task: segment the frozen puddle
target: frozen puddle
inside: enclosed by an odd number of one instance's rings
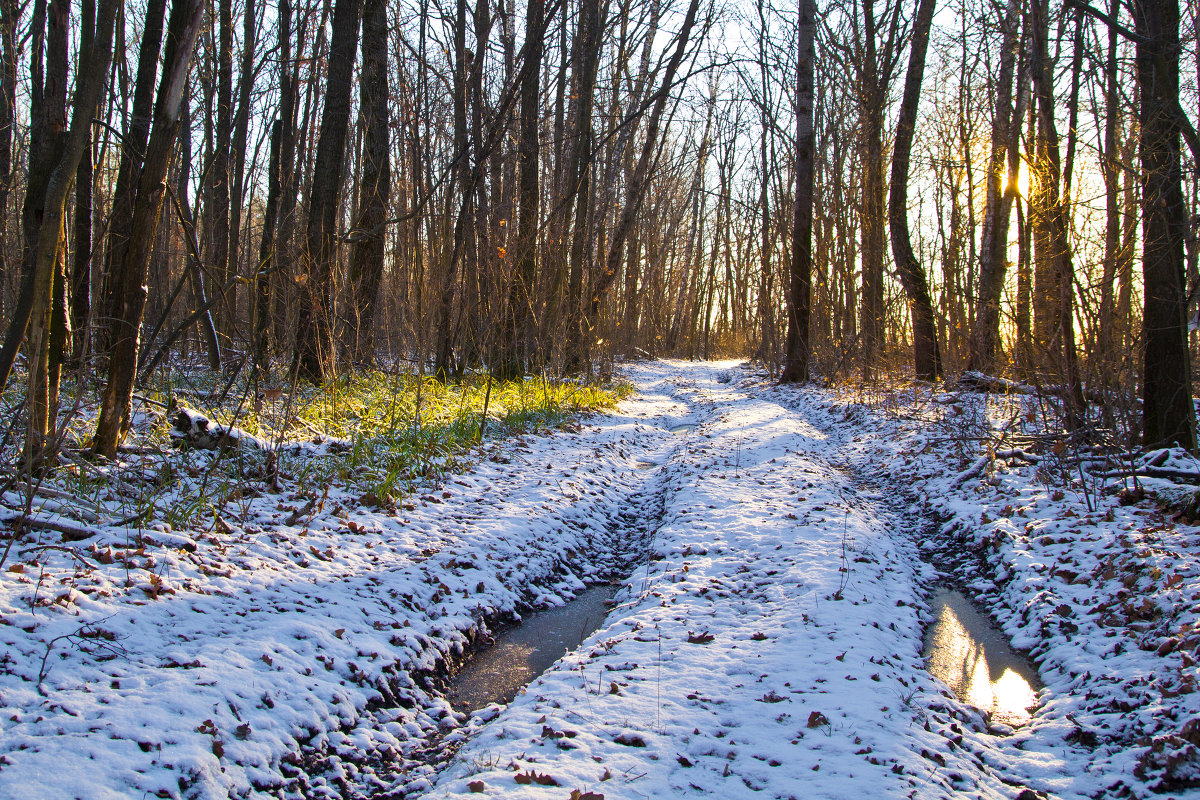
[[[566,653],[578,647],[586,637],[600,626],[608,611],[606,602],[613,597],[618,587],[614,585],[596,585],[581,591],[575,598],[561,606],[527,615],[521,624],[497,635],[495,644],[480,651],[467,661],[449,682],[445,696],[455,709],[469,713],[493,703],[508,703],[530,682]]]
[[[1012,649],[1003,635],[987,617],[977,611],[966,597],[958,591],[942,587],[930,599],[935,618],[926,631],[924,653],[929,672],[949,686],[959,699],[980,709],[993,725],[1022,726],[1032,719],[1031,709],[1037,706],[1037,692],[1041,687],[1036,671]]]

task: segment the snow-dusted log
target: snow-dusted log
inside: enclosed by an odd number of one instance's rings
[[[970,391],[981,392],[991,392],[1011,394],[1035,394],[1036,390],[1028,385],[974,371],[965,371],[954,384],[953,388]]]
[[[213,450],[242,447],[264,451],[273,449],[271,444],[239,428],[216,423],[194,410],[181,407],[176,414],[170,435],[175,445],[207,450]]]
[[[352,444],[347,440],[323,434],[314,427],[303,422],[314,434],[310,440],[274,442],[254,435],[238,427],[214,422],[196,410],[182,407],[176,412],[170,435],[175,445],[206,450],[219,450],[233,448],[243,448],[265,452],[270,451],[318,456],[347,451]]]

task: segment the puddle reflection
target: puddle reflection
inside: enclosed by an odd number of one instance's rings
[[[520,625],[497,635],[495,644],[477,652],[449,682],[446,697],[453,707],[459,711],[472,712],[493,703],[509,703],[520,690],[566,653],[574,649],[603,622],[608,610],[606,603],[615,593],[618,587],[613,585],[598,585],[587,588],[562,606],[528,614]]]
[[[1026,724],[1033,718],[1029,710],[1037,706],[1037,692],[1041,685],[1035,670],[1011,648],[1001,632],[960,593],[949,589],[938,590],[930,602],[936,617],[926,633],[924,654],[929,671],[949,686],[959,699],[977,707],[987,715],[990,722],[1016,727]]]

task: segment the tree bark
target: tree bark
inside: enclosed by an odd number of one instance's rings
[[[796,184],[792,226],[792,254],[788,298],[788,325],[785,347],[785,362],[781,382],[806,382],[809,378],[809,339],[811,292],[814,164],[814,82],[815,0],[799,0],[797,98]]]
[[[995,111],[991,140],[991,153],[986,176],[985,208],[979,255],[979,292],[966,369],[990,374],[994,371],[999,335],[999,306],[1007,265],[1008,232],[1011,201],[1005,202],[1005,156],[1013,138],[1011,129],[1020,125],[1020,116],[1013,114],[1013,81],[1018,48],[1020,0],[1009,0],[1002,28],[1003,36]]]
[[[137,366],[139,331],[146,300],[145,280],[154,236],[161,211],[165,181],[180,123],[189,67],[204,15],[206,0],[172,0],[162,74],[155,103],[153,123],[139,175],[132,210],[131,236],[124,242],[123,256],[111,278],[115,296],[119,301],[113,320],[113,331],[109,349],[107,382],[101,396],[101,406],[92,448],[97,455],[113,459],[118,444],[128,429],[130,405]]]
[[[305,245],[301,260],[305,282],[297,296],[297,326],[293,366],[299,376],[315,383],[325,383],[337,373],[332,329],[334,290],[333,282],[339,200],[342,187],[354,63],[356,58],[360,0],[337,0],[334,8],[324,105],[310,193],[309,214]]]
[[[40,466],[52,443],[47,439],[56,414],[58,373],[67,344],[65,296],[65,227],[67,197],[88,140],[93,118],[107,79],[116,16],[119,3],[115,0],[104,0],[97,12],[95,34],[86,63],[82,61],[76,86],[73,111],[69,129],[54,132],[58,140],[53,148],[54,162],[37,200],[41,207],[36,210],[39,224],[28,261],[34,284],[28,347],[30,358],[28,399],[30,411],[30,428],[25,447],[26,464],[31,470]],[[66,25],[69,19],[68,9],[59,7],[56,1],[49,16],[51,34],[48,38],[46,82],[34,96],[49,106],[65,98]],[[65,26],[61,33],[53,31],[56,24]],[[52,83],[61,78],[64,82],[60,89]],[[61,74],[57,62],[60,57],[62,61]]]
[[[217,0],[216,100],[215,123],[212,158],[207,168],[208,196],[204,215],[206,219],[204,226],[208,247],[208,261],[222,284],[227,284],[231,275],[229,248],[230,224],[230,154],[232,142],[232,41],[233,35],[232,0]],[[236,287],[221,297],[218,319],[219,330],[228,338],[232,338],[236,320]]]
[[[1034,335],[1042,370],[1053,378],[1062,391],[1068,414],[1068,422],[1073,425],[1080,420],[1083,398],[1074,334],[1072,293],[1074,286],[1074,270],[1069,240],[1067,211],[1061,191],[1062,174],[1053,90],[1054,70],[1048,54],[1046,0],[1032,0],[1030,26],[1032,50],[1031,69],[1034,90],[1037,124],[1037,180],[1031,203],[1031,218],[1034,240]]]
[[[242,218],[247,173],[246,158],[251,98],[251,93],[255,80],[254,60],[256,53],[256,36],[257,14],[255,0],[246,0],[243,12],[243,37],[238,88],[238,102],[233,121],[230,170],[231,184],[229,203],[228,247],[229,273],[234,276],[241,273],[241,252]],[[231,302],[236,326],[237,303]],[[235,288],[233,300],[237,301]]]
[[[526,12],[526,35],[520,99],[520,129],[517,147],[518,179],[517,224],[513,250],[515,263],[509,283],[502,352],[498,372],[501,378],[513,378],[523,373],[535,339],[535,317],[533,305],[536,277],[540,187],[540,82],[545,30],[545,0],[528,0]],[[596,0],[583,0],[585,6]]]
[[[72,357],[77,361],[83,358],[87,341],[87,329],[90,313],[93,219],[93,160],[91,127],[89,126],[75,181],[74,245],[70,292],[70,326],[73,336]],[[84,0],[81,4],[80,47],[79,63],[89,63],[90,53],[95,36],[96,0]]]
[[[152,119],[155,85],[162,42],[166,0],[149,0],[141,45],[131,113],[120,151],[116,186],[111,200],[101,293],[99,303],[94,350],[97,354],[107,353],[117,326],[116,317],[121,300],[115,283],[129,239],[133,236],[133,206],[146,149]]]
[[[17,29],[20,21],[21,5],[18,0],[0,0],[0,224],[7,226],[9,196],[12,186],[12,150],[15,128],[17,69]],[[0,282],[5,278],[10,268],[7,247],[0,241]],[[0,312],[7,311],[0,300]]]
[[[1191,366],[1186,337],[1186,288],[1184,270],[1184,240],[1188,224],[1182,189],[1180,126],[1176,111],[1179,98],[1179,8],[1177,0],[1142,0],[1136,19],[1136,33],[1141,36],[1136,49],[1136,71],[1141,103],[1139,111],[1139,153],[1143,176],[1143,221],[1142,225],[1144,301],[1143,326],[1143,447],[1177,445],[1193,451],[1196,447],[1196,424],[1191,391]]]
[[[918,379],[935,380],[941,375],[941,362],[931,300],[925,273],[912,248],[908,224],[907,193],[910,159],[935,0],[920,0],[912,33],[910,59],[900,109],[893,155],[889,209],[890,232],[896,268],[908,298],[913,330],[915,375]]]
[[[350,286],[355,305],[348,317],[347,345],[355,362],[374,363],[374,321],[377,297],[384,264],[387,208],[391,190],[391,172],[388,109],[389,105],[386,0],[364,0],[362,27],[363,62],[360,83],[360,114],[363,118],[362,169],[359,188],[358,217],[354,226],[357,238],[352,247],[349,271]]]
[[[297,164],[297,80],[298,60],[292,58],[292,0],[279,0],[277,7],[280,81],[279,117],[281,123],[279,165],[280,196],[270,284],[277,289],[273,294],[270,311],[263,309],[263,314],[269,314],[276,347],[286,338],[286,303],[289,296],[288,285],[292,275],[290,267],[294,262],[293,240],[295,227],[298,189]]]
[[[1115,295],[1121,240],[1121,167],[1118,148],[1118,133],[1121,117],[1119,101],[1118,66],[1117,58],[1119,33],[1110,26],[1108,33],[1104,80],[1104,100],[1103,145],[1100,164],[1105,187],[1105,229],[1104,252],[1099,318],[1098,347],[1101,365],[1101,379],[1105,388],[1115,387],[1115,377],[1112,365],[1116,356]],[[1114,20],[1120,12],[1121,0],[1110,0],[1109,13]]]
[[[252,352],[253,362],[260,375],[267,375],[270,367],[269,347],[270,341],[271,277],[270,271],[276,259],[276,233],[278,210],[281,189],[280,184],[280,150],[283,124],[281,119],[277,118],[273,121],[268,162],[268,182],[267,195],[264,209],[263,226],[257,270],[255,275],[252,308]]]

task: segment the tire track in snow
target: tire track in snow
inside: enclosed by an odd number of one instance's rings
[[[626,404],[616,415],[591,419],[582,432],[510,440],[479,454],[494,457],[444,484],[448,495],[405,505],[395,514],[363,508],[333,487],[315,517],[290,527],[278,495],[248,501],[247,523],[226,536],[199,536],[195,556],[150,547],[136,558],[168,565],[164,591],[152,598],[123,587],[123,564],[102,566],[101,576],[119,590],[106,597],[81,595],[64,610],[31,610],[22,598],[24,586],[14,579],[0,588],[0,644],[11,660],[0,680],[5,719],[0,735],[0,796],[113,798],[143,795],[213,798],[257,795],[354,797],[419,785],[433,768],[420,762],[424,740],[458,724],[453,712],[419,676],[460,653],[486,629],[483,619],[513,614],[530,604],[557,602],[610,569],[608,524],[651,477],[634,469],[635,456],[669,448],[671,435],[638,421],[638,411],[686,415],[689,409],[664,396]],[[56,637],[79,632],[81,623],[91,623],[113,647],[65,646]],[[50,653],[42,698],[35,686],[38,660]]]

